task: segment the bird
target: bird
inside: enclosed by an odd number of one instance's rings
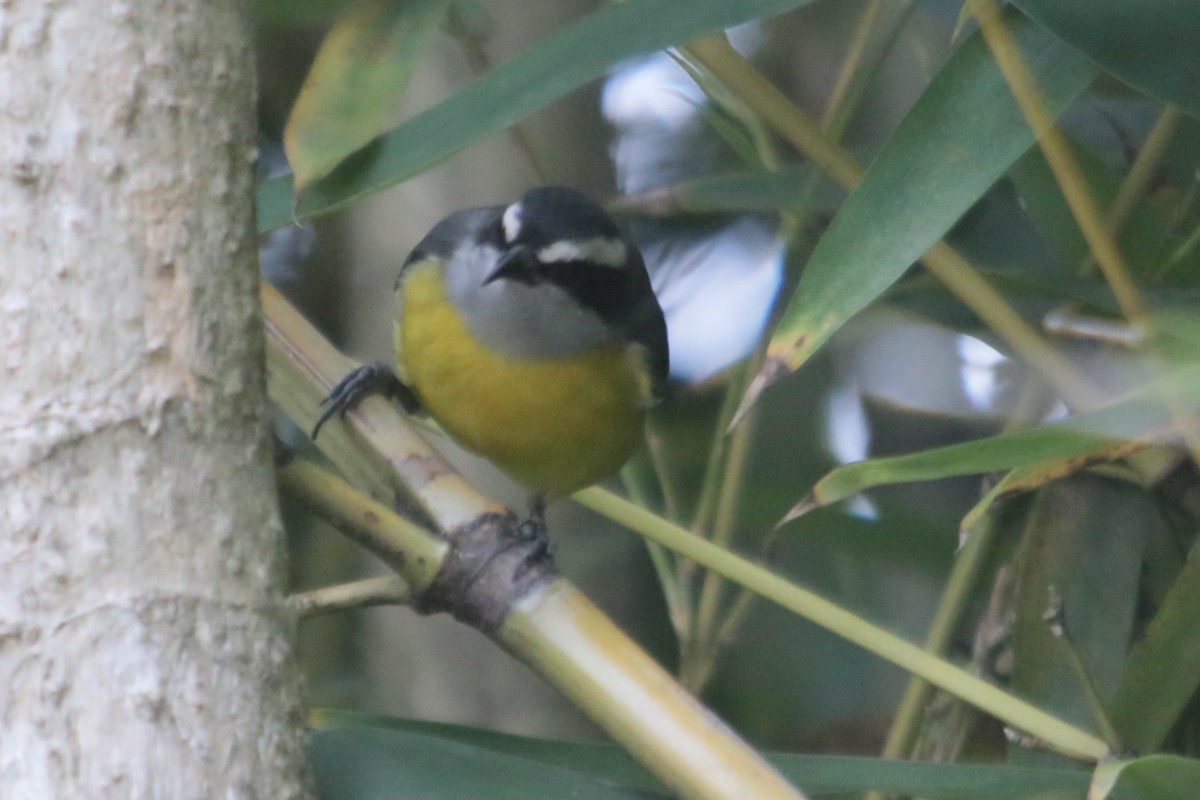
[[[458,444],[486,458],[530,492],[530,518],[544,529],[545,505],[614,474],[643,442],[647,411],[664,394],[669,368],[667,326],[641,254],[601,206],[579,191],[559,185],[530,189],[514,203],[457,210],[433,227],[405,260],[396,281],[395,366],[375,361],[353,370],[330,391],[312,434],[314,440],[327,419],[343,414],[371,393],[394,397],[409,413],[426,412]]]

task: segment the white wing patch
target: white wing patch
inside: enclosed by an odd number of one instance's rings
[[[522,205],[518,202],[508,206],[504,212],[502,219],[503,228],[506,242],[510,244],[515,241],[520,232],[522,211]]]
[[[560,240],[537,251],[537,259],[543,263],[583,261],[613,268],[622,268],[626,265],[627,253],[625,244],[621,240],[605,237],[598,237],[584,240]],[[506,211],[505,222],[507,229],[508,215]]]

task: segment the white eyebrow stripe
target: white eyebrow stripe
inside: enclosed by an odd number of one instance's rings
[[[522,211],[521,203],[517,202],[510,205],[505,209],[502,218],[502,223],[506,242],[511,243],[515,241],[520,232]]]
[[[625,266],[627,258],[626,246],[621,240],[607,237],[597,237],[586,240],[560,240],[537,251],[537,257],[540,262],[547,263],[578,261],[585,261],[612,268],[621,268]]]

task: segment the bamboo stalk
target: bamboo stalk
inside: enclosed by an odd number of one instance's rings
[[[472,623],[544,677],[594,718],[615,740],[682,797],[694,800],[803,800],[804,796],[676,682],[552,568],[532,571],[519,592],[487,598],[503,601],[497,608],[453,607],[455,562],[484,565],[464,577],[463,594],[506,586],[496,568],[521,570],[525,564],[518,548],[485,549],[495,534],[513,533],[517,517],[480,495],[431,450],[388,403],[370,398],[340,421],[332,421],[322,429],[319,445],[337,468],[378,497],[397,499],[411,514],[430,517],[445,537],[408,525],[405,535],[429,537],[415,552],[450,545],[443,567],[432,581],[438,597],[431,601],[428,592],[414,598],[414,606],[449,610]],[[268,380],[271,396],[299,424],[310,429],[325,393],[352,366],[270,286],[264,284],[262,290],[268,337]],[[364,498],[358,503],[383,518],[383,513]]]
[[[735,735],[639,648],[628,646],[626,637],[571,584],[561,579],[520,603],[499,630],[498,640],[528,662],[590,716],[684,797],[719,797],[739,800],[802,797],[756,754],[742,746],[732,746]]]

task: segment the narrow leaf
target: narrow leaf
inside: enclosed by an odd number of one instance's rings
[[[527,775],[544,771],[548,782],[529,796],[612,797],[655,798],[668,796],[666,790],[627,754],[612,745],[569,743],[523,737],[466,727],[335,712],[320,712],[313,741],[314,762],[322,790],[332,786],[329,798],[375,796],[353,792],[384,787],[387,797],[400,796],[399,787],[437,785],[439,797],[501,797]],[[1088,774],[1072,770],[912,762],[856,757],[767,754],[767,758],[790,779],[810,793],[822,795],[881,791],[889,794],[951,799],[985,797],[1006,800],[1043,798],[1055,792],[1081,798],[1088,784]],[[580,787],[556,795],[567,775]]]
[[[1112,731],[1106,705],[1119,683],[1134,626],[1145,545],[1154,528],[1162,526],[1161,513],[1150,494],[1138,485],[1089,472],[1041,489],[1027,515],[1013,574],[1014,586],[1010,640],[1013,656],[1011,686],[1018,695],[1087,730],[1095,730],[1116,747],[1118,736]]]
[[[1171,421],[1162,399],[1163,385],[1155,384],[1132,395],[1124,401],[1096,411],[1077,414],[1063,421],[909,455],[860,461],[831,471],[814,486],[809,504],[824,505],[844,499],[873,486],[1013,469],[1063,459],[1085,458],[1112,453],[1114,444],[1126,440],[1155,438]],[[1200,373],[1192,369],[1180,372],[1177,385],[1172,389],[1179,396],[1194,398],[1200,390]]]
[[[1031,222],[1065,266],[1074,267],[1084,261],[1088,253],[1088,247],[1057,182],[1040,150],[1032,150],[1010,170],[1010,176]],[[1157,275],[1163,267],[1170,240],[1169,232],[1176,225],[1177,207],[1174,203],[1155,202],[1154,198],[1147,198],[1132,208],[1120,231],[1118,243],[1132,274],[1137,277]],[[1124,178],[1124,168],[1115,167],[1087,148],[1077,145],[1073,147],[1075,157],[1092,193],[1103,208],[1111,206]]]
[[[320,48],[301,89],[284,132],[284,147],[295,176],[296,192],[325,175],[350,154],[392,126],[414,70],[445,13],[450,0],[365,0],[333,26]]]
[[[1194,800],[1200,782],[1200,761],[1169,755],[1154,755],[1129,761],[1114,761],[1101,764],[1095,771],[1093,781],[1086,800]]]
[[[806,4],[809,0],[743,0],[733,4],[725,0],[630,0],[624,3],[607,5],[475,81],[440,104],[383,135],[307,189],[303,200],[293,209],[290,177],[268,180],[259,188],[258,221],[262,232],[337,209],[361,197],[395,185],[443,161],[482,136],[502,130],[580,86],[600,76],[616,61],[669,47],[755,19],[771,16]]]
[[[997,500],[1019,493],[1030,491],[1076,474],[1097,464],[1114,462],[1131,456],[1154,445],[1148,441],[1129,439],[1112,441],[1086,453],[1067,458],[1053,459],[1015,469],[1006,474],[963,518],[960,524],[960,531],[970,531]]]
[[[815,249],[767,351],[778,372],[796,370],[836,330],[885,291],[971,207],[1035,141],[982,38],[977,34],[962,45],[929,85],[850,196]],[[1044,90],[1048,110],[1055,115],[1087,87],[1096,71],[1090,64],[1033,22],[1017,16],[1012,24],[1029,64]]]
[[[525,758],[454,741],[396,730],[361,728],[320,731],[314,735],[312,762],[316,771],[319,796],[325,800],[360,800],[364,798],[438,798],[442,800],[476,800],[484,797],[496,800],[521,800],[532,797],[569,797],[584,800],[633,800],[669,797],[666,791],[651,793],[592,777],[568,768],[557,768],[539,760]]]
[[[1093,0],[1013,0],[1019,8],[1105,69],[1137,88],[1163,101],[1177,105],[1193,116],[1200,118],[1200,4],[1192,0],[1108,0],[1098,3]]]
[[[1171,729],[1200,686],[1200,637],[1196,637],[1196,621],[1200,616],[1200,560],[1194,557],[1187,560],[1143,636],[1134,647],[1111,710],[1113,720],[1124,741],[1131,747],[1143,752],[1160,747]]]

